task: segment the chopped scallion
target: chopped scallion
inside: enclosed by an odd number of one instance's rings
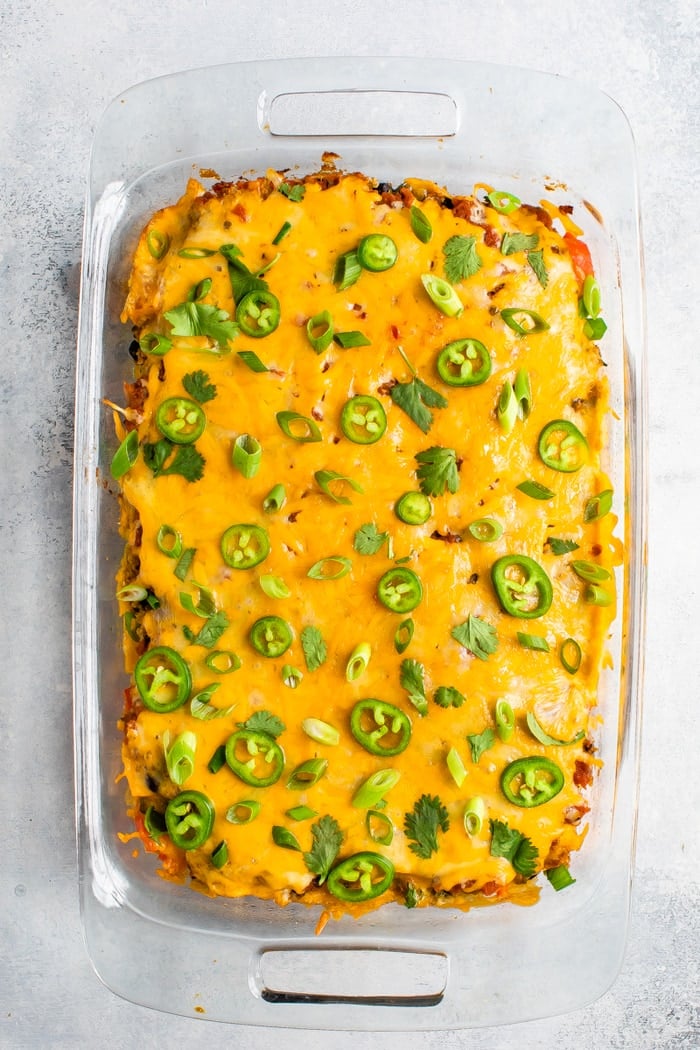
[[[455,748],[451,747],[447,754],[446,759],[447,766],[450,773],[458,788],[460,789],[467,775],[467,770],[461,757]]]
[[[538,651],[549,652],[550,648],[546,638],[538,635],[534,635],[521,632],[517,632],[518,641],[522,648]]]
[[[442,313],[449,317],[457,317],[462,314],[464,307],[455,289],[445,280],[433,274],[422,274],[421,280],[426,292],[433,303]]]
[[[379,769],[372,774],[359,786],[352,799],[352,806],[356,808],[375,808],[385,795],[389,791],[397,784],[400,778],[400,772],[393,768]]]
[[[319,743],[329,746],[335,746],[339,743],[340,737],[339,731],[335,727],[317,718],[309,717],[303,720],[301,724],[302,729],[310,738]]]
[[[303,790],[314,785],[325,775],[328,765],[328,760],[319,758],[314,758],[299,764],[291,773],[287,781],[287,788],[291,790]]]
[[[300,443],[320,442],[322,438],[320,430],[314,420],[295,412],[286,411],[276,413],[276,420],[280,428],[285,435]],[[294,430],[291,429],[294,424]]]
[[[561,644],[559,652],[560,661],[567,672],[572,675],[576,674],[580,667],[582,658],[582,652],[581,647],[575,639],[568,637]]]
[[[478,835],[481,830],[486,812],[486,807],[482,798],[477,796],[469,800],[465,808],[463,820],[466,833],[471,837]]]
[[[308,570],[307,575],[310,579],[331,581],[340,579],[349,573],[352,567],[352,563],[350,559],[346,557],[337,555],[338,556],[330,556],[319,560]]]
[[[291,596],[291,592],[289,588],[282,578],[277,576],[268,574],[260,577],[259,582],[261,588],[267,597],[275,599],[284,599]]]
[[[232,463],[247,480],[253,477],[259,472],[262,459],[262,446],[256,438],[249,434],[243,434],[235,439],[232,454]]]
[[[389,846],[393,840],[394,830],[394,825],[390,818],[385,814],[376,810],[368,809],[366,816],[366,826],[368,834],[372,841],[385,846]]]
[[[546,870],[545,874],[553,889],[558,892],[563,889],[577,882],[571,875],[568,869],[564,864],[559,866]]]
[[[169,525],[163,524],[159,529],[156,538],[156,543],[160,552],[171,558],[178,558],[182,555],[183,546],[181,534]]]
[[[334,341],[343,349],[351,349],[363,346],[368,346],[372,343],[361,331],[352,331],[343,332],[335,332],[333,336]]]
[[[519,415],[519,404],[511,382],[507,379],[503,384],[497,405],[497,419],[503,431],[508,435],[512,430]]]
[[[502,698],[496,702],[495,709],[495,713],[496,729],[501,740],[505,742],[509,740],[513,734],[515,727],[515,715],[512,707],[509,702]]]
[[[246,799],[237,802],[230,806],[226,813],[226,820],[232,824],[243,825],[251,823],[259,814],[262,807],[259,801]]]
[[[284,485],[280,484],[275,484],[263,501],[262,508],[265,513],[273,513],[279,511],[284,505],[286,501],[286,493]]]
[[[347,505],[351,504],[351,499],[336,490],[346,484],[361,495],[364,491],[362,487],[352,479],[335,471],[325,470],[321,470],[314,473],[314,477],[321,491],[335,502],[340,504]],[[330,485],[334,485],[335,491],[331,489]]]
[[[346,681],[351,682],[356,681],[366,670],[371,657],[371,645],[365,641],[356,646],[348,660],[346,667]]]
[[[312,348],[316,354],[320,354],[324,352],[333,340],[334,330],[333,320],[329,311],[325,310],[309,318],[306,327],[307,337]]]

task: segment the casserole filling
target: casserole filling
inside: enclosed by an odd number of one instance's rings
[[[606,331],[590,255],[567,211],[526,204],[489,186],[461,198],[418,179],[394,188],[329,167],[301,180],[270,171],[264,178],[205,186],[191,179],[181,200],[151,217],[136,247],[123,319],[134,327],[136,373],[116,425],[121,442],[111,468],[120,483],[125,554],[117,579],[128,673],[123,753],[131,813],[146,849],[160,855],[163,873],[211,894],[323,904],[326,915],[355,914],[391,901],[461,907],[504,898],[527,903],[537,898],[536,875],[546,870],[555,889],[570,883],[569,854],[581,845],[594,769],[596,704],[615,601],[614,567],[622,560],[603,457],[608,411],[607,381],[597,342]]]

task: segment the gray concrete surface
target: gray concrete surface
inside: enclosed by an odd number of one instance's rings
[[[572,75],[610,93],[626,110],[637,137],[645,234],[649,337],[650,449],[649,602],[645,710],[636,876],[628,951],[618,982],[596,1005],[567,1017],[472,1033],[359,1037],[365,1050],[388,1046],[453,1050],[457,1047],[670,1050],[700,1047],[698,957],[700,953],[698,717],[700,698],[697,613],[700,585],[697,520],[700,441],[698,323],[698,4],[692,0],[635,0],[572,2],[369,2],[338,3],[219,0],[112,0],[4,0],[0,5],[0,361],[0,521],[0,580],[3,668],[0,678],[0,1047],[12,1048],[243,1046],[260,1050],[282,1040],[289,1050],[357,1047],[358,1036],[270,1032],[168,1017],[118,1000],[94,978],[81,938],[73,839],[70,572],[73,383],[84,180],[94,125],[107,101],[134,81],[178,69],[237,59],[325,54],[418,54],[502,61]]]

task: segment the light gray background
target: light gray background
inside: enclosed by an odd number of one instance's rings
[[[698,525],[700,353],[698,347],[698,3],[691,0],[567,0],[557,3],[440,0],[436,2],[220,0],[0,0],[0,343],[1,521],[0,581],[3,667],[0,682],[0,1047],[172,1047],[239,1046],[259,1050],[283,1041],[288,1050],[395,1046],[449,1050],[459,1047],[658,1050],[700,1047],[698,862],[700,664],[698,660]],[[74,856],[70,652],[70,586],[72,414],[76,320],[84,182],[93,128],[108,100],[134,82],[177,69],[242,59],[324,54],[419,55],[506,62],[574,76],[611,94],[624,108],[637,135],[645,232],[650,364],[650,567],[646,697],[636,881],[628,953],[618,982],[594,1007],[563,1018],[472,1033],[389,1036],[262,1031],[165,1016],[118,1000],[96,980],[82,944]]]

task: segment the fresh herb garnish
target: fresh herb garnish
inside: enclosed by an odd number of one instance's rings
[[[314,626],[305,626],[301,632],[301,642],[303,652],[308,672],[311,672],[319,668],[325,661],[327,657],[327,647],[319,629]]]
[[[408,697],[410,701],[422,717],[428,713],[428,704],[425,689],[424,675],[425,671],[423,665],[415,659],[404,659],[401,664],[400,673],[400,684],[408,693]]]
[[[292,832],[280,825],[273,825],[271,831],[273,842],[278,846],[284,848],[301,852],[302,848]]]
[[[500,247],[501,254],[506,255],[510,255],[520,251],[528,251],[536,248],[539,240],[538,234],[511,233],[507,232],[503,236]]]
[[[392,401],[406,413],[424,433],[428,432],[433,421],[433,416],[429,408],[446,408],[449,402],[442,394],[432,388],[416,376],[407,383],[398,383],[391,388],[390,393]]]
[[[449,816],[445,807],[439,797],[423,794],[415,803],[412,811],[405,814],[404,825],[404,830],[408,839],[412,840],[409,844],[409,849],[422,859],[427,859],[438,850],[437,834],[440,830],[445,832],[449,829],[450,823]]]
[[[153,443],[145,443],[143,447],[144,462],[152,471],[155,477],[178,474],[183,476],[188,482],[195,482],[201,479],[204,470],[205,460],[193,445],[186,445],[176,446],[165,438]],[[174,457],[168,461],[174,450]]]
[[[465,697],[454,687],[450,686],[440,686],[436,691],[433,699],[438,705],[444,708],[454,707],[456,708],[461,707],[465,701]]]
[[[418,902],[418,894],[415,885],[409,882],[406,888],[404,903],[406,908],[411,909],[416,907]]]
[[[184,375],[182,381],[184,387],[193,399],[201,404],[205,403],[215,398],[217,393],[217,387],[210,382],[210,376],[204,370],[199,370]]]
[[[378,532],[375,524],[370,522],[364,524],[355,532],[353,544],[354,550],[358,553],[364,555],[375,555],[389,539],[389,532]]]
[[[553,554],[559,556],[573,551],[579,549],[579,545],[575,541],[557,538],[553,537],[549,537],[547,541],[546,541],[552,553]]]
[[[306,188],[304,184],[291,185],[283,181],[278,188],[279,192],[293,202],[300,202],[304,199]]]
[[[543,249],[527,252],[527,260],[539,282],[542,287],[546,289],[549,279],[549,275],[543,257]]]
[[[431,240],[432,234],[432,227],[430,221],[422,210],[416,205],[412,205],[410,209],[410,222],[412,230],[416,237],[423,243],[427,243]]]
[[[229,626],[229,620],[225,610],[219,610],[208,618],[200,630],[192,639],[192,644],[197,644],[207,648],[213,648],[225,631]]]
[[[426,495],[435,497],[443,494],[447,490],[454,494],[459,487],[459,479],[456,461],[456,453],[454,449],[434,446],[419,453],[415,457],[419,464],[417,474],[421,491]]]
[[[471,755],[473,763],[478,763],[481,756],[484,752],[492,747],[495,741],[495,734],[493,729],[489,727],[479,734],[470,734],[466,736],[470,747]]]
[[[264,373],[269,371],[268,367],[264,364],[256,353],[252,351],[247,350],[237,352],[239,357],[250,370],[256,373]]]
[[[324,815],[311,826],[313,842],[311,850],[305,853],[303,858],[308,870],[319,877],[319,886],[325,881],[342,845],[343,834],[337,821],[331,815]]]
[[[465,622],[453,628],[451,632],[452,637],[475,656],[482,660],[486,660],[498,648],[498,636],[495,628],[479,618],[470,614]]]
[[[164,317],[173,325],[171,335],[182,337],[205,336],[213,340],[222,353],[229,352],[228,342],[236,337],[239,330],[237,324],[231,320],[228,312],[212,305],[193,302],[185,302],[164,313]]]
[[[448,239],[443,248],[445,260],[445,273],[449,282],[454,283],[473,275],[482,267],[482,261],[476,249],[476,236],[457,235]]]
[[[506,858],[518,874],[528,878],[535,874],[538,856],[538,850],[529,839],[516,829],[512,829],[503,821],[490,819],[490,827],[492,836],[490,850],[492,856]]]
[[[246,721],[237,723],[239,728],[257,732],[262,732],[275,739],[284,731],[286,727],[284,723],[277,715],[267,710],[259,710],[250,715]]]
[[[229,275],[234,301],[237,305],[245,295],[252,291],[270,291],[267,283],[249,269],[241,259],[242,251],[236,244],[227,244],[221,246],[219,250],[229,263]]]

